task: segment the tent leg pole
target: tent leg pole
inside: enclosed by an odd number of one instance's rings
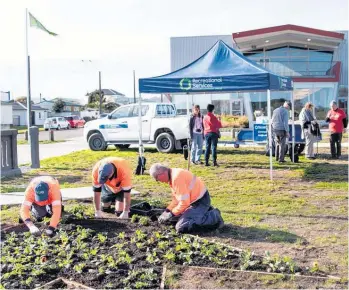
[[[272,134],[271,117],[271,101],[270,90],[267,90],[267,102],[268,116],[269,132],[268,137],[269,135],[269,153],[270,171],[270,180],[273,181],[273,174],[272,149]],[[275,153],[276,155],[276,152]]]
[[[294,118],[295,120],[294,109],[294,94],[292,90],[292,98],[291,102],[292,106],[292,161],[294,164],[295,145],[295,135],[296,135],[295,131]]]
[[[190,148],[191,150],[190,145],[190,138],[188,137],[187,142],[188,158],[187,170],[189,171],[190,169],[190,164],[191,158],[190,158],[191,156],[190,151],[191,153]],[[189,135],[188,136],[190,136],[190,128],[189,124],[190,120],[189,109],[189,94],[187,94],[187,117],[188,127],[188,131]]]
[[[142,106],[141,101],[141,92],[139,95],[139,114],[138,118],[139,128],[139,156],[142,163],[142,167],[144,167],[143,161],[142,159],[144,150],[142,140],[142,114],[141,110]],[[142,173],[142,170],[141,171]]]

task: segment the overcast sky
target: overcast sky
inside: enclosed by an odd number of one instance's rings
[[[348,30],[348,0],[342,0],[211,0],[122,0],[55,0],[0,0],[0,91],[10,91],[14,97],[26,95],[25,7],[47,28],[58,34],[56,38],[34,28],[29,28],[29,53],[31,57],[32,96],[37,99],[40,94],[49,99],[56,97],[82,98],[87,92],[98,88],[98,71],[102,70],[102,87],[115,89],[133,98],[133,81],[132,72],[135,68],[137,77],[150,77],[170,72],[170,37],[179,36],[226,34],[247,30],[286,24],[293,24],[327,30]]]

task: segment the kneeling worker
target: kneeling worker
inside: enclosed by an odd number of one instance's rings
[[[169,168],[160,164],[153,164],[150,169],[150,175],[157,181],[169,184],[172,190],[172,201],[158,220],[161,224],[171,220],[172,217],[179,217],[176,227],[177,232],[182,233],[187,233],[194,230],[197,228],[207,229],[220,228],[224,225],[224,223],[219,210],[211,207],[210,195],[201,179],[197,177],[187,170],[176,168]]]
[[[41,233],[39,229],[34,225],[30,218],[30,210],[36,221],[41,221],[45,217],[51,218],[49,227],[45,230],[48,236],[53,236],[61,217],[62,207],[62,198],[58,180],[50,176],[40,176],[33,179],[30,183],[25,192],[25,197],[20,210],[20,214],[21,218],[33,235],[40,235]]]
[[[92,174],[94,197],[95,213],[95,217],[102,217],[101,202],[102,200],[102,206],[104,211],[110,209],[111,204],[115,202],[115,214],[120,214],[119,218],[125,219],[129,217],[131,199],[130,195],[132,186],[131,183],[132,172],[129,163],[124,159],[116,157],[108,157],[96,163],[93,169]]]

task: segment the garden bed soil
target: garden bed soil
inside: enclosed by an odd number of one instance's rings
[[[303,269],[280,259],[273,261],[274,257],[269,257],[269,262],[265,263],[263,257],[254,255],[250,251],[245,252],[238,249],[191,235],[178,235],[173,228],[149,221],[149,226],[143,226],[130,220],[119,220],[113,215],[112,219],[79,219],[73,218],[65,219],[65,223],[60,224],[58,233],[52,238],[42,237],[34,238],[27,232],[22,232],[27,228],[22,225],[2,231],[2,271],[1,284],[6,288],[32,288],[37,287],[59,277],[67,278],[93,288],[117,289],[115,288],[150,289],[159,288],[164,264],[236,269],[243,267],[248,270],[263,271],[270,271],[269,264],[279,263],[272,271],[308,273]],[[47,226],[42,224],[42,230]]]
[[[335,279],[329,279],[322,277],[301,276],[272,273],[267,273],[248,271],[244,271],[225,269],[204,268],[187,266],[188,267],[178,266],[171,266],[166,269],[164,289],[286,289],[318,289],[322,288],[331,289],[345,289],[347,285]]]

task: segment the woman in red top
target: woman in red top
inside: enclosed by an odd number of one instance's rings
[[[326,122],[329,122],[330,137],[330,141],[331,153],[332,159],[339,159],[341,155],[341,146],[342,134],[344,130],[347,126],[347,117],[344,111],[339,108],[338,107],[336,102],[335,101],[331,101],[330,105],[331,109],[328,113],[326,118]]]
[[[214,108],[214,104],[208,104],[207,109],[208,113],[207,114],[203,119],[204,131],[206,148],[205,153],[205,166],[209,166],[209,160],[211,148],[212,148],[212,157],[214,166],[218,166],[217,159],[217,147],[219,136],[219,129],[222,128],[222,124],[213,113]]]

